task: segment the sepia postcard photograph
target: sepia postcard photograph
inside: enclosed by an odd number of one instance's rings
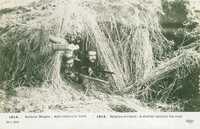
[[[81,113],[96,113],[95,118],[107,118],[106,113],[131,114],[137,113],[138,118],[140,112],[148,112],[173,113],[200,112],[200,0],[0,0],[0,112],[3,119],[7,113],[15,113],[12,115],[8,115],[8,119],[17,119],[23,113],[29,113],[33,114],[42,113],[70,113],[80,114],[73,117],[84,117]],[[180,115],[174,115],[173,118],[180,118]],[[191,123],[194,121],[190,119],[185,123]],[[29,115],[24,118],[28,117],[35,118]],[[115,116],[109,115],[112,119]],[[59,116],[63,118],[68,116]],[[138,122],[142,125],[142,121]]]

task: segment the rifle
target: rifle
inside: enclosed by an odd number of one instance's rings
[[[110,71],[103,70],[99,72],[110,74],[116,74],[114,72]]]
[[[93,77],[80,73],[78,73],[79,76],[87,79],[100,82],[105,84],[109,84],[109,82],[98,78]]]

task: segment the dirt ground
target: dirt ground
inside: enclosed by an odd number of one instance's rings
[[[55,112],[59,112],[63,111],[70,112],[111,112],[113,111],[109,106],[107,99],[108,97],[110,97],[105,94],[95,91],[90,90],[86,96],[85,92],[80,90],[78,91],[71,87],[66,85],[62,87],[56,87],[45,85],[42,87],[20,87],[16,89],[17,93],[16,96],[8,97],[8,98],[2,95],[1,96],[1,100],[2,106],[1,110],[5,112],[50,112],[48,111]]]

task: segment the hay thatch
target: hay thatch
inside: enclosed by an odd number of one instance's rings
[[[56,35],[62,37],[67,33],[77,33],[75,32],[84,33],[87,39],[88,39],[86,43],[96,47],[99,54],[100,63],[104,65],[109,71],[115,72],[111,81],[114,87],[118,90],[126,86],[126,82],[138,80],[147,74],[154,66],[154,59],[164,55],[165,49],[170,46],[164,37],[162,36],[158,22],[157,15],[158,10],[149,8],[145,3],[134,2],[129,0],[123,1],[118,1],[114,2],[109,0],[104,2],[98,1],[91,1],[83,0],[79,1],[49,1],[45,4],[34,4],[34,11],[29,11],[26,13],[19,13],[17,21],[11,18],[3,17],[10,22],[8,23],[21,24],[16,27],[20,30],[24,30],[24,33],[14,33],[12,41],[15,45],[20,43],[19,41],[26,43],[29,46],[37,46],[36,38],[41,43],[37,50],[44,50],[42,44],[48,45],[48,35],[45,36],[36,34],[34,38],[34,31],[29,31],[32,36],[24,37],[19,37],[22,35],[27,35],[29,28],[34,28],[41,29],[37,26],[44,26],[40,33],[44,31],[44,33]],[[55,54],[53,69],[49,70],[54,76],[60,80],[59,70],[60,68],[60,57],[62,53]],[[27,54],[28,61],[24,62],[23,54],[19,56],[23,61],[19,63],[27,65],[32,61],[33,56],[38,56],[34,58],[41,58],[40,52],[34,53],[32,49],[28,47],[28,51],[32,51]],[[42,80],[45,78],[43,74],[47,72],[42,71],[37,67],[37,70],[43,73],[42,75],[33,72],[31,66],[26,66],[29,73],[35,74]],[[17,75],[21,77],[27,74],[20,75],[19,73],[12,72],[6,79],[11,79],[13,75]],[[46,59],[43,59],[40,66],[44,68]],[[17,32],[11,28],[8,28],[8,31]],[[8,36],[8,32],[1,32],[6,36]],[[22,29],[24,24],[26,24],[26,30]],[[28,75],[29,81],[30,79],[32,75]],[[29,42],[22,41],[26,39]],[[17,63],[17,60],[11,62]],[[8,17],[13,15],[12,12]],[[36,41],[35,45],[31,44]],[[22,50],[27,52],[27,49]],[[6,77],[4,74],[2,77]]]
[[[199,53],[193,50],[187,50],[180,54],[179,56],[175,57],[168,61],[162,64],[156,68],[147,76],[146,76],[142,79],[136,82],[131,86],[127,88],[126,88],[125,92],[130,92],[134,90],[139,90],[134,92],[139,96],[144,98],[142,99],[150,99],[154,94],[154,98],[158,97],[160,99],[158,100],[167,101],[169,97],[171,100],[174,95],[175,97],[175,93],[179,94],[181,94],[176,91],[179,90],[185,85],[187,86],[183,88],[188,89],[184,94],[184,91],[181,95],[181,96],[188,97],[188,96],[192,97],[194,95],[198,92],[198,84],[195,82],[198,82],[198,76],[197,76],[199,73],[198,69],[200,68],[200,57]],[[140,88],[136,89],[135,88],[136,86]],[[189,79],[190,83],[187,82]],[[181,87],[179,86],[184,85]],[[186,90],[184,89],[181,91]]]

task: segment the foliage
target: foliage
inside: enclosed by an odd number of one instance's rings
[[[167,26],[167,24],[169,28],[170,24],[172,28],[172,24],[174,28],[175,28],[179,26],[179,27],[183,26],[183,25],[188,19],[187,17],[189,12],[188,8],[189,2],[186,0],[171,0],[173,1],[166,0],[162,0],[162,5],[163,11],[165,14],[163,18],[164,18],[163,20],[163,24],[166,24],[163,26]]]
[[[25,85],[30,86],[41,82],[45,80],[45,69],[50,59],[50,56],[47,49],[49,49],[48,46],[48,39],[45,39],[47,34],[42,30],[42,28],[38,30],[32,29],[25,26],[19,26],[15,25],[17,26],[9,26],[1,30],[0,51],[0,59],[1,57],[0,68],[1,72],[0,79],[2,81],[16,81],[19,83],[14,82],[19,86],[20,85]]]

